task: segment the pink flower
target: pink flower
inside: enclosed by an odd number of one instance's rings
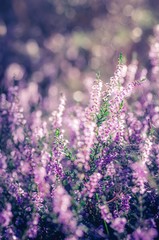
[[[112,221],[113,217],[110,211],[109,210],[108,206],[106,205],[100,205],[99,208],[101,212],[102,219],[106,221],[108,223],[110,223]]]
[[[6,209],[3,210],[0,214],[0,223],[3,227],[7,227],[9,224],[13,216],[12,212],[11,211],[11,204],[9,203],[6,204]]]
[[[93,173],[95,174],[91,175],[89,181],[85,184],[85,188],[84,189],[81,193],[83,195],[88,194],[89,198],[91,198],[94,194],[96,190],[97,186],[98,188],[98,183],[99,181],[102,177],[103,176],[99,173]]]
[[[147,167],[143,164],[141,162],[137,162],[133,164],[132,165],[133,173],[134,181],[136,185],[133,189],[133,192],[141,191],[140,192],[142,195],[145,191],[145,184],[147,181],[148,174]]]
[[[152,240],[157,237],[158,234],[157,233],[156,229],[152,228],[151,228],[147,230],[141,229],[140,227],[138,228],[137,228],[135,232],[132,234],[134,239],[135,240]]]
[[[124,232],[125,225],[127,221],[126,218],[122,217],[123,218],[115,218],[112,223],[111,226],[113,229],[120,233]]]

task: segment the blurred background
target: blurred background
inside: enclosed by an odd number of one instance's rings
[[[84,105],[88,100],[87,90],[89,86],[89,82],[94,79],[97,71],[100,71],[102,80],[106,83],[112,75],[118,60],[119,53],[122,52],[125,57],[125,62],[130,63],[136,52],[141,65],[148,68],[151,67],[148,59],[149,39],[153,32],[153,26],[159,22],[159,1],[155,0],[72,0],[0,0],[0,91],[6,91],[9,86],[17,83],[20,87],[19,96],[25,111],[30,111],[30,105],[34,110],[39,105],[44,109],[49,112],[56,108],[60,93],[64,92],[67,98],[68,103],[77,102],[82,102]]]

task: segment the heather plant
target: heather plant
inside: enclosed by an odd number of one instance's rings
[[[40,110],[35,110],[30,117],[26,116],[18,100],[18,87],[10,87],[7,93],[2,93],[0,99],[0,238],[6,240],[48,239],[53,240],[101,239],[146,240],[157,239],[159,224],[159,184],[159,153],[158,149],[159,137],[159,127],[158,84],[158,41],[159,31],[157,26],[150,50],[150,59],[153,69],[147,73],[146,69],[138,71],[137,59],[127,66],[123,62],[123,58],[121,53],[114,74],[109,83],[104,84],[98,73],[90,91],[90,100],[88,106],[76,105],[68,107],[64,94],[60,94],[59,106],[48,119]]]

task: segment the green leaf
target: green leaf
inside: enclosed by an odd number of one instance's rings
[[[121,53],[119,54],[118,63],[121,64],[123,63],[123,54]]]
[[[103,122],[104,122],[109,114],[109,106],[110,106],[108,102],[109,101],[104,101],[101,107],[99,114],[96,115],[96,120],[98,128],[102,123]]]
[[[99,197],[97,192],[96,195],[96,200],[99,201]]]
[[[96,78],[98,81],[101,77],[100,71],[99,70],[96,74]]]
[[[59,137],[60,133],[60,130],[57,128],[55,131],[55,136],[58,137]]]
[[[120,111],[123,107],[124,103],[123,99],[122,102],[121,102],[119,107],[120,109]]]

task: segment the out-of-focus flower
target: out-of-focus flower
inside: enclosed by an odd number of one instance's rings
[[[137,192],[139,190],[142,195],[144,193],[146,189],[145,188],[145,183],[147,182],[148,172],[146,166],[144,165],[140,162],[135,162],[137,163],[132,164],[133,174],[134,180],[136,184],[134,188],[133,187],[133,192]]]
[[[88,195],[89,198],[91,198],[94,194],[96,190],[98,187],[99,181],[102,177],[103,176],[99,173],[94,173],[94,174],[90,176],[89,181],[86,183],[84,188],[82,192],[81,191],[81,195],[86,195],[84,194]]]
[[[5,173],[5,169],[7,168],[7,166],[6,162],[7,158],[1,151],[0,149],[0,173],[1,175],[4,171]]]
[[[104,205],[100,205],[99,208],[101,212],[102,219],[106,221],[108,223],[110,223],[113,219],[113,217],[108,207],[109,206]]]
[[[55,190],[53,194],[53,208],[54,212],[58,215],[58,220],[63,226],[64,231],[71,234],[71,233],[74,234],[75,239],[78,239],[79,230],[82,237],[82,230],[80,226],[79,227],[76,219],[73,213],[70,208],[71,208],[71,198],[70,196],[63,187],[62,185],[59,185]]]
[[[126,218],[122,217],[120,218],[115,218],[112,222],[111,227],[116,230],[116,231],[120,233],[124,232],[126,222],[127,222]]]
[[[28,221],[28,229],[25,235],[32,239],[35,239],[37,235],[38,229],[39,218],[39,214],[35,213],[35,215],[34,213],[31,221]]]
[[[66,98],[64,94],[61,94],[60,99],[60,103],[58,109],[58,111],[55,111],[53,112],[51,118],[50,116],[50,121],[52,121],[52,125],[54,129],[60,128],[61,130],[62,123],[62,119],[65,108],[66,100]]]
[[[11,204],[9,203],[7,203],[6,206],[5,210],[4,208],[3,210],[0,214],[0,222],[1,226],[6,227],[9,225],[11,220],[13,216],[11,209]]]
[[[140,194],[141,193],[142,195],[145,191],[145,184],[148,180],[148,170],[146,164],[150,164],[150,162],[149,157],[152,146],[152,144],[151,137],[147,137],[144,145],[141,149],[142,155],[142,159],[138,162],[132,164],[133,174],[134,180],[136,183],[137,188],[135,187],[134,186],[133,190],[135,193],[139,187]]]
[[[137,240],[152,240],[156,238],[158,234],[157,233],[156,229],[155,228],[151,228],[147,230],[143,229],[142,230],[139,226],[139,228],[137,228],[137,230],[132,234],[134,239]]]

